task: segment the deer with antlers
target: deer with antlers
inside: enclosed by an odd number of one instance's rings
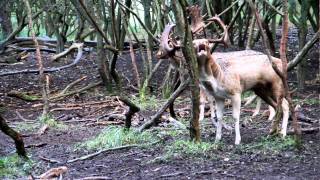
[[[278,103],[284,95],[284,90],[282,82],[280,78],[273,69],[266,55],[258,52],[254,55],[247,56],[242,54],[247,54],[248,51],[244,51],[232,52],[240,56],[231,56],[223,58],[217,53],[211,54],[210,43],[215,42],[215,43],[219,42],[226,43],[225,40],[228,35],[224,23],[215,16],[215,20],[224,28],[224,34],[222,38],[216,40],[214,39],[198,39],[193,41],[199,67],[200,76],[200,83],[204,86],[207,93],[214,97],[216,103],[217,117],[218,121],[217,122],[216,141],[221,140],[222,132],[221,124],[224,108],[224,99],[231,99],[232,105],[232,116],[235,122],[235,144],[240,144],[241,139],[240,132],[240,123],[241,94],[246,91],[251,90],[267,103],[275,109]],[[286,136],[286,132],[289,115],[289,109],[287,99],[282,100],[283,117],[281,133],[283,137]],[[280,70],[282,65],[280,58],[273,58],[273,60]],[[256,52],[249,51],[250,55]]]
[[[241,140],[240,131],[240,120],[241,94],[246,91],[252,91],[267,103],[274,109],[284,94],[283,85],[281,80],[273,69],[266,55],[262,53],[250,50],[225,53],[215,53],[211,54],[212,43],[222,43],[227,44],[228,37],[226,25],[217,17],[209,18],[209,21],[216,21],[224,29],[224,33],[222,37],[218,39],[197,39],[193,41],[194,46],[196,53],[200,75],[200,85],[202,90],[210,97],[216,101],[216,113],[217,117],[216,128],[216,141],[220,140],[222,136],[222,122],[224,107],[224,99],[231,99],[233,110],[233,118],[235,122],[235,144],[240,144]],[[174,38],[170,38],[169,35],[174,25],[168,25],[162,35],[161,43],[160,47],[166,51],[158,52],[157,56],[167,56],[175,63],[179,63],[179,51],[177,51],[181,45]],[[282,102],[283,116],[281,133],[283,137],[286,136],[286,132],[289,115],[288,101],[284,98]],[[280,70],[281,68],[281,60],[277,58],[272,58]],[[269,113],[273,115],[274,117],[274,113]]]

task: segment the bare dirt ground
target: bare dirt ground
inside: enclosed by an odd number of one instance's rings
[[[117,101],[111,99],[102,86],[98,86],[84,93],[73,95],[58,101],[53,102],[51,109],[55,109],[52,113],[56,120],[64,124],[64,128],[50,128],[42,135],[35,134],[40,127],[37,119],[41,113],[41,101],[29,102],[7,96],[7,92],[14,90],[39,94],[37,75],[27,74],[1,77],[0,98],[1,103],[6,104],[7,110],[4,115],[10,125],[19,130],[23,134],[29,155],[34,162],[34,166],[30,172],[34,175],[38,175],[53,167],[64,165],[68,167],[68,172],[63,178],[74,179],[92,176],[103,176],[110,179],[320,179],[320,133],[302,134],[303,146],[299,151],[292,146],[281,147],[281,143],[287,141],[267,140],[267,136],[271,123],[267,121],[267,116],[259,115],[251,121],[248,120],[254,107],[244,108],[242,112],[241,118],[246,124],[241,127],[242,145],[238,146],[233,146],[234,136],[233,131],[224,130],[222,144],[203,155],[188,155],[178,154],[173,157],[165,159],[166,147],[171,146],[176,139],[188,139],[188,130],[183,130],[179,137],[164,135],[161,142],[151,146],[130,148],[103,153],[93,158],[72,163],[66,163],[66,161],[92,152],[84,149],[74,150],[78,144],[99,134],[106,126],[115,125],[123,125],[123,121],[117,120],[106,121],[103,116],[111,112],[122,112],[125,108]],[[319,70],[319,44],[306,56],[308,64],[307,87],[304,92],[296,92],[294,96],[295,102],[300,102],[302,107],[302,114],[318,121],[320,116],[319,101],[319,82],[313,82]],[[90,83],[99,81],[97,66],[94,61],[95,55],[91,53],[84,56],[82,61],[75,67],[63,71],[50,74],[50,87],[51,93],[58,92],[71,82],[83,76],[88,77],[76,86],[77,89]],[[118,71],[124,74],[129,80],[133,80],[131,63],[129,54],[123,54],[117,65]],[[0,156],[6,156],[14,152],[14,145],[11,139],[0,133]],[[214,129],[207,118],[202,124],[202,141],[207,142],[214,142]],[[1,66],[1,71],[36,67],[35,59],[31,56],[23,64],[11,66]],[[156,110],[147,110],[139,113],[134,117],[133,122],[134,127],[141,125],[145,119],[149,118]],[[297,53],[297,43],[295,31],[291,31],[291,35],[289,39],[289,60]],[[164,63],[158,71],[152,84],[156,87],[162,79],[168,65]],[[177,105],[177,109],[190,106],[186,92]],[[189,110],[185,110],[178,118],[186,125]],[[70,61],[70,57],[58,63],[51,63],[45,58],[47,66],[55,66]],[[289,82],[292,87],[296,87],[296,78],[291,72]],[[61,163],[53,163],[43,160],[43,157],[57,160]],[[128,86],[125,91],[129,94],[137,94]],[[25,119],[34,120],[29,122],[22,120],[16,112],[20,113]],[[168,122],[162,122],[159,127],[166,129]],[[57,109],[62,107],[77,107],[68,109]],[[124,79],[125,85],[133,82]],[[20,178],[25,180],[26,176],[21,177],[13,177],[12,179]],[[226,108],[226,115],[230,114],[230,109]],[[141,59],[138,53],[138,61],[141,65]],[[155,134],[160,131],[150,130]],[[99,121],[95,119],[101,117]]]

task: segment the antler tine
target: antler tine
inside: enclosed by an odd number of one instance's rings
[[[173,47],[172,48],[169,44],[170,36],[169,38],[170,34],[170,33],[172,30],[176,25],[174,24],[167,24],[165,27],[165,28],[161,36],[161,40],[160,44],[163,48],[165,51],[170,52],[174,50],[175,46],[174,42],[173,44],[172,42]]]
[[[220,18],[216,15],[213,17],[208,19],[208,21],[215,21],[222,27],[224,32],[223,33],[222,37],[218,39],[208,39],[209,42],[214,43],[222,43],[226,46],[229,46],[229,38],[228,31],[227,27]]]

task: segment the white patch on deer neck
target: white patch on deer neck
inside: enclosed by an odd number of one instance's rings
[[[218,80],[211,75],[211,76],[206,74],[203,68],[200,73],[200,82],[203,87],[205,87],[206,92],[212,96],[216,98],[220,98],[222,99],[229,98],[229,96],[225,89]]]

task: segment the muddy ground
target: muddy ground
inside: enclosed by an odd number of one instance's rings
[[[29,92],[40,95],[39,90],[37,75],[29,74],[1,77],[0,100],[8,108],[4,115],[10,125],[19,130],[23,134],[28,153],[35,165],[27,174],[38,175],[51,168],[63,165],[67,166],[69,170],[63,177],[67,179],[74,179],[92,176],[103,176],[108,179],[320,179],[320,133],[302,134],[303,148],[295,149],[293,145],[280,147],[286,140],[274,143],[278,140],[266,139],[271,123],[267,121],[267,116],[261,114],[249,121],[254,106],[243,108],[241,117],[243,125],[241,129],[242,139],[242,146],[233,146],[234,136],[233,131],[224,130],[222,144],[203,155],[186,155],[182,153],[172,157],[163,158],[166,154],[166,147],[171,146],[176,139],[188,140],[188,130],[181,130],[179,136],[164,135],[161,142],[151,146],[130,148],[103,153],[93,158],[72,163],[64,163],[68,160],[94,152],[83,149],[75,150],[76,145],[99,134],[106,126],[117,125],[122,126],[124,122],[120,120],[106,120],[105,115],[112,112],[122,113],[126,108],[120,102],[112,99],[103,87],[99,86],[83,93],[79,93],[54,102],[51,108],[53,117],[59,122],[64,124],[63,128],[50,127],[43,135],[36,134],[40,127],[37,119],[41,113],[41,101],[28,102],[6,95],[11,90],[17,90],[23,92]],[[316,45],[306,57],[308,63],[307,86],[305,91],[294,93],[294,100],[301,104],[303,114],[314,120],[319,120],[320,115],[319,102],[319,81],[315,81],[316,75],[319,71],[319,45]],[[82,81],[74,88],[84,87],[90,83],[100,81],[95,61],[95,53],[86,53],[80,63],[73,68],[50,74],[50,90],[52,94],[59,92],[71,82],[83,76],[88,76]],[[125,52],[119,60],[117,66],[118,71],[127,77],[122,80],[128,85],[133,84],[132,67],[129,54]],[[134,128],[139,126],[154,113],[161,103],[159,93],[155,90],[156,102],[150,105],[155,107],[143,110],[136,115],[133,119]],[[178,119],[188,125],[187,119],[189,115],[188,107],[190,103],[188,93],[184,93],[183,97],[178,100],[176,107],[182,109]],[[0,156],[6,156],[14,153],[14,146],[11,139],[0,133]],[[208,118],[201,124],[202,130],[202,142],[214,142],[214,130]],[[1,71],[36,67],[35,57],[31,56],[21,64],[6,66],[1,66]],[[297,33],[291,29],[289,39],[289,60],[297,54]],[[152,84],[156,90],[161,82],[169,64],[164,62],[154,77]],[[48,58],[50,55],[44,54],[46,66],[57,66],[70,62],[71,57],[56,63],[51,63]],[[170,123],[163,121],[157,131],[151,130],[155,135],[161,131],[167,130]],[[290,72],[290,87],[296,87],[296,77]],[[127,85],[125,90],[130,96],[138,94]],[[52,163],[42,159],[45,158],[59,160],[59,163]],[[141,57],[137,51],[137,62],[141,65]],[[228,106],[225,113],[230,117],[230,110]],[[25,179],[28,175],[20,177],[10,177]],[[263,105],[263,110],[268,109]],[[18,115],[23,116],[24,120]]]

